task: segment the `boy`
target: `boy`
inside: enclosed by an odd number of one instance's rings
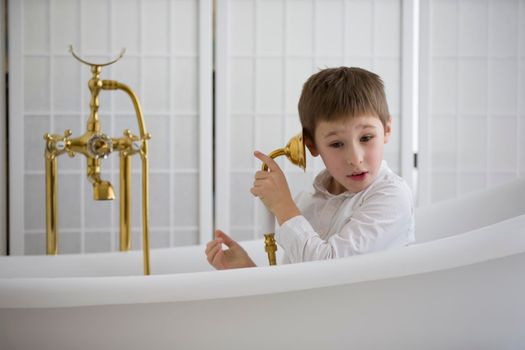
[[[302,192],[294,202],[283,173],[275,161],[264,154],[256,151],[254,155],[269,166],[269,172],[260,171],[256,173],[251,193],[261,199],[265,205],[275,216],[280,226],[276,237],[277,243],[285,250],[283,263],[288,263],[337,258],[404,246],[414,241],[414,225],[411,193],[404,181],[390,170],[383,158],[383,149],[391,134],[391,118],[389,114],[382,80],[375,74],[359,68],[340,67],[325,69],[311,76],[304,85],[298,106],[305,144],[313,156],[321,156],[326,168],[313,181],[314,192]],[[209,263],[217,269],[251,267],[256,266],[241,246],[222,231],[216,230],[216,239],[208,243],[206,253]],[[222,244],[229,248],[223,251]]]

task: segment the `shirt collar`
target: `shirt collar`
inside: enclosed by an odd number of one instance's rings
[[[327,190],[333,178],[328,171],[325,169],[319,173],[315,178],[313,184],[314,189],[319,193],[323,194],[327,197],[352,197],[357,193],[351,193],[353,192],[346,191],[338,195],[334,195]],[[377,181],[378,178],[382,177],[387,168],[387,165],[384,159],[381,163],[380,169],[377,176],[371,184],[367,188]]]

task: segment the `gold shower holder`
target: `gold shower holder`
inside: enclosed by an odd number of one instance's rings
[[[303,135],[302,131],[290,139],[285,147],[274,150],[268,156],[273,159],[283,155],[293,164],[298,166],[304,170],[306,170],[306,153]],[[270,266],[276,265],[276,257],[277,245],[274,237],[276,233],[272,232],[264,233],[265,253],[267,253]],[[267,165],[263,163],[261,168],[264,172],[269,170]]]
[[[146,130],[142,111],[137,97],[131,88],[124,84],[113,80],[101,80],[100,76],[102,67],[115,63],[123,57],[125,50],[124,48],[116,59],[102,64],[88,62],[79,57],[70,45],[69,50],[73,57],[82,63],[90,66],[92,75],[88,82],[88,86],[91,93],[90,104],[90,114],[87,124],[86,132],[79,137],[71,138],[72,131],[68,129],[62,135],[45,133],[44,137],[45,143],[46,203],[46,252],[50,255],[58,255],[58,203],[57,158],[61,155],[67,153],[71,158],[80,153],[86,157],[87,167],[87,176],[93,187],[93,200],[111,200],[115,198],[113,187],[110,182],[101,178],[101,161],[109,156],[113,152],[118,152],[120,156],[120,251],[127,251],[131,249],[131,156],[138,154],[142,162],[142,201],[143,255],[144,275],[150,275],[149,250],[149,228],[148,141],[152,137]],[[99,93],[103,90],[121,90],[129,96],[134,107],[140,135],[135,135],[128,129],[124,130],[122,137],[113,138],[102,132],[98,114],[99,104]]]

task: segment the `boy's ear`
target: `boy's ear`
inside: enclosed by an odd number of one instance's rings
[[[307,147],[313,157],[315,157],[319,155],[319,153],[315,145],[315,143],[311,138],[311,137],[305,134],[303,135],[304,139],[304,143],[306,147]]]
[[[390,135],[391,135],[392,129],[392,125],[391,127],[392,121],[392,119],[390,115],[389,118],[385,126],[384,142],[385,144],[388,143]]]

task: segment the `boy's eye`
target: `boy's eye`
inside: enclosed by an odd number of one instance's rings
[[[334,142],[329,145],[329,146],[333,148],[340,148],[344,145],[343,144],[342,142]]]
[[[364,135],[366,136],[362,136],[360,139],[360,142],[366,142],[370,141],[373,137],[372,135]]]

